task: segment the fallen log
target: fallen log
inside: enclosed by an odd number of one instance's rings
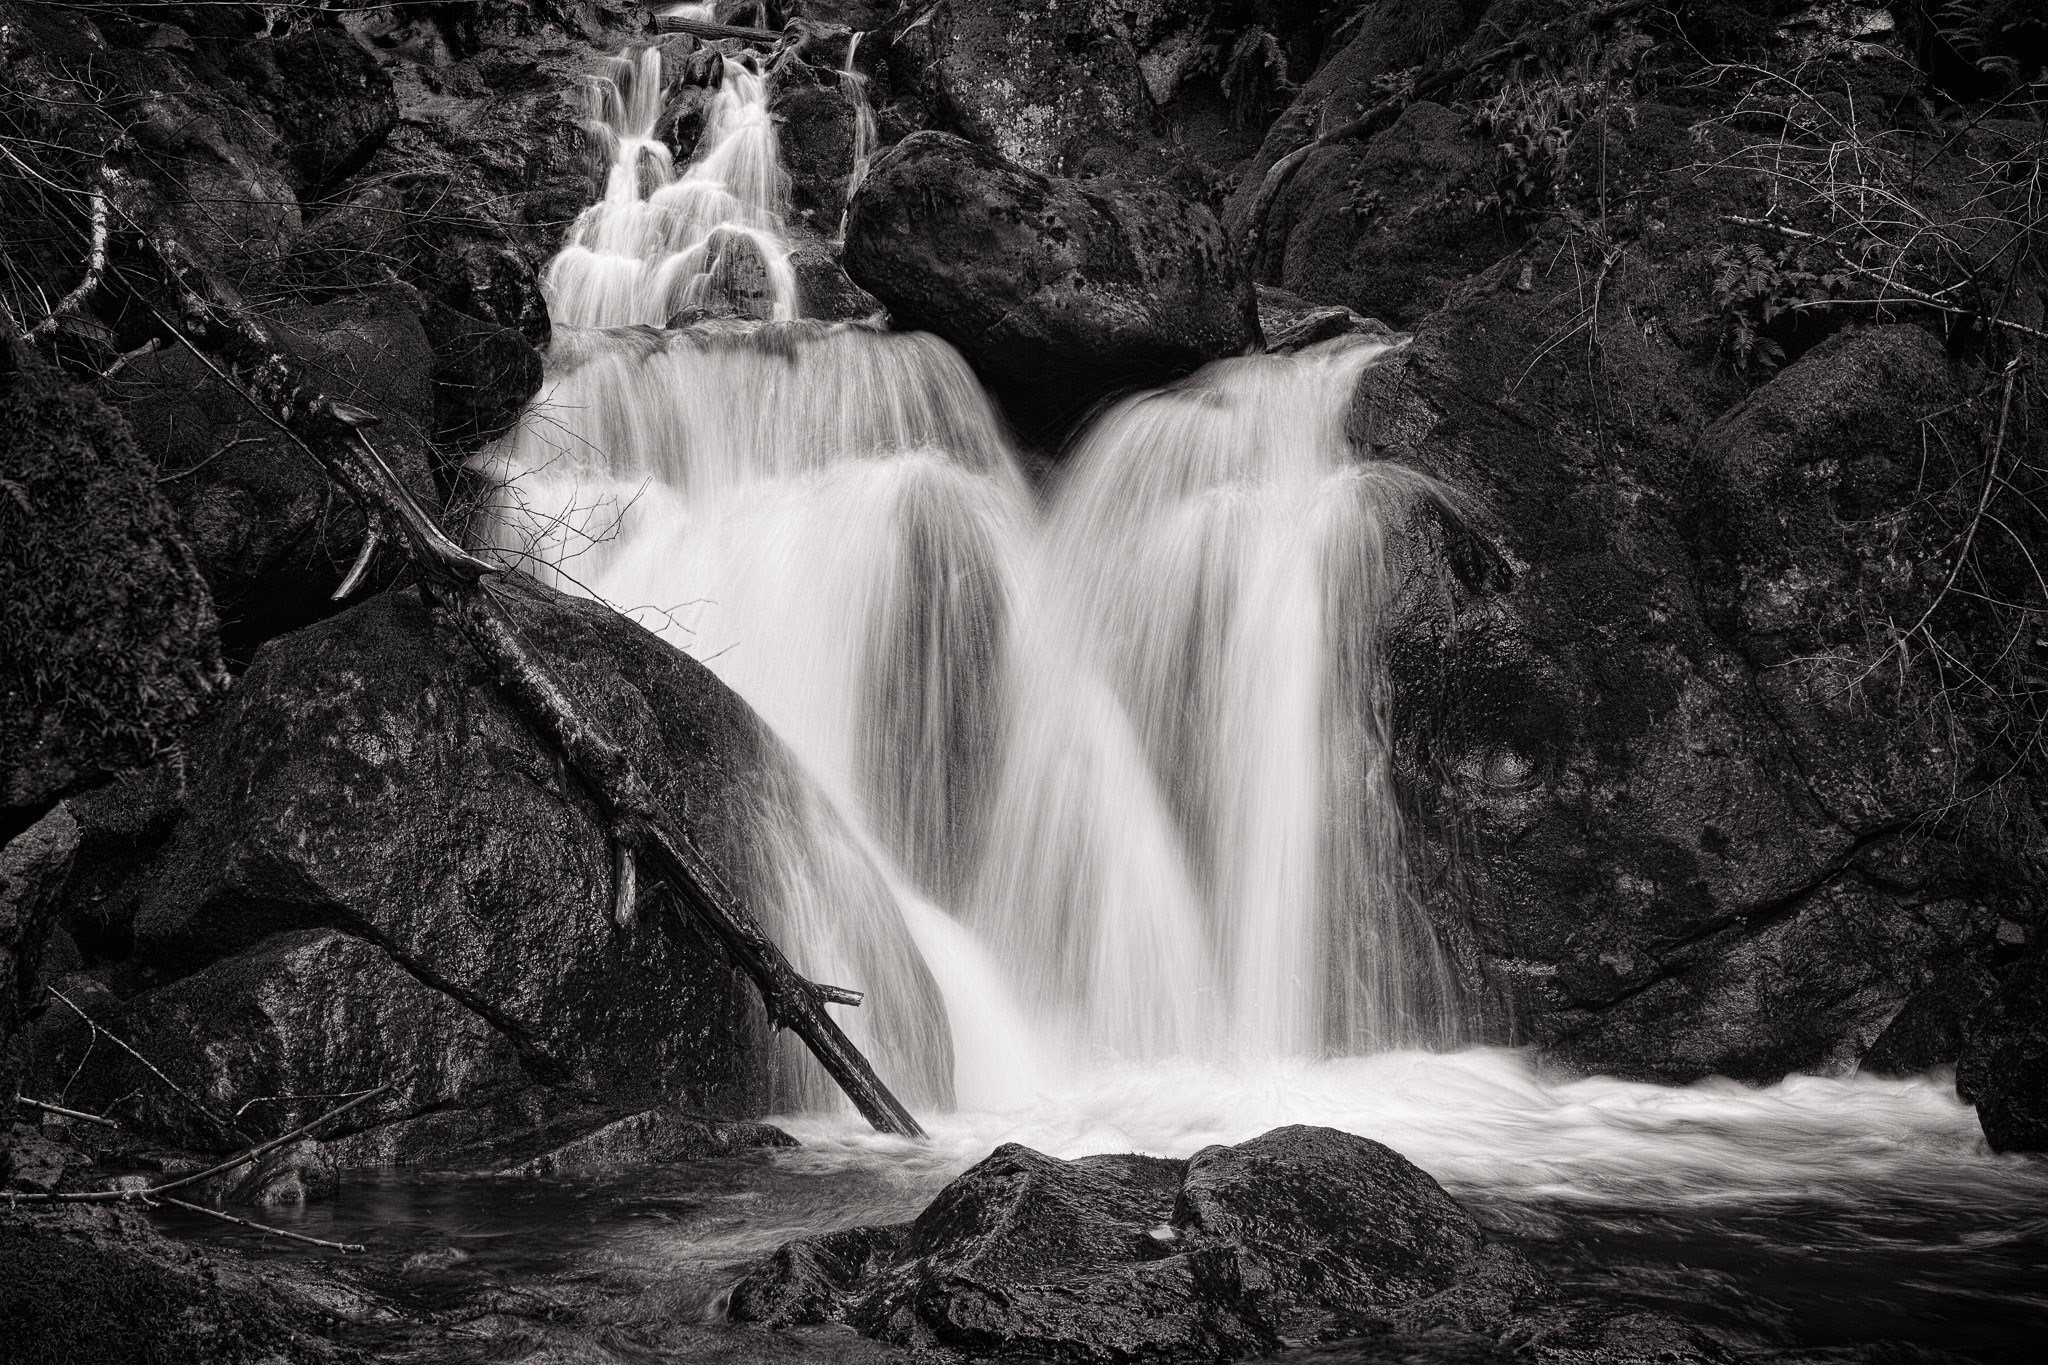
[[[379,456],[366,435],[376,416],[333,400],[312,384],[226,285],[205,271],[177,240],[158,233],[148,238],[177,293],[180,316],[172,334],[354,496],[374,533],[404,550],[419,575],[422,594],[471,643],[523,717],[561,753],[605,811],[615,840],[631,857],[644,860],[753,981],[774,1024],[795,1032],[865,1118],[879,1131],[921,1138],[923,1130],[825,1010],[824,1001],[853,994],[830,995],[798,973],[698,848],[686,825],[662,806],[625,749],[583,712],[547,663],[529,648],[510,613],[486,580],[501,568],[468,552],[447,537]]]
[[[658,27],[664,32],[678,32],[706,40],[737,39],[754,43],[771,45],[780,42],[784,36],[781,31],[731,25],[666,14],[657,14]]]

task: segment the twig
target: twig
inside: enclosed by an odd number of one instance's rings
[[[218,1210],[166,1196],[159,1202],[256,1230],[260,1232],[346,1252],[365,1252],[369,1249],[363,1244],[335,1242],[259,1223]]]
[[[120,1124],[111,1118],[71,1109],[52,1103],[31,1098],[27,1096],[17,1096],[18,1103],[67,1118],[90,1122],[113,1128],[120,1128]]]
[[[413,1066],[397,1076],[300,1126],[201,1171],[142,1190],[118,1190],[12,1195],[9,1200],[20,1203],[111,1203],[144,1202],[160,1198],[169,1191],[185,1187],[242,1166],[275,1148],[304,1135],[323,1124],[409,1081],[419,1068]]]
[[[195,1096],[172,1080],[126,1041],[99,1024],[71,999],[54,986],[49,986],[50,993],[65,1004],[98,1035],[103,1035],[127,1053],[170,1089],[223,1131],[245,1141],[251,1141],[250,1135],[239,1128],[234,1123],[215,1114]]]

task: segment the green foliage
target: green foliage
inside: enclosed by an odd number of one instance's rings
[[[1986,72],[2002,77],[2016,85],[2048,76],[2043,60],[2048,50],[2048,13],[2039,0],[1943,0],[1932,15],[1935,26],[1957,52]]]
[[[213,604],[125,422],[94,395],[68,381],[24,347],[2,342],[10,353],[0,363],[0,428],[9,434],[0,452],[0,782],[0,807],[30,806],[168,752],[204,697],[222,678]]]

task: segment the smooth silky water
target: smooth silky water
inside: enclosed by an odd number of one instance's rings
[[[435,1350],[492,1359],[839,1358],[831,1332],[761,1343],[716,1321],[737,1266],[798,1234],[910,1217],[948,1179],[1006,1140],[1065,1156],[1127,1150],[1179,1156],[1290,1123],[1320,1123],[1378,1138],[1417,1162],[1585,1300],[1662,1307],[1750,1346],[1905,1339],[1984,1361],[2029,1358],[2048,1329],[2048,1163],[1990,1154],[1948,1079],[1794,1078],[1763,1088],[1540,1079],[1523,1053],[1464,1045],[1456,983],[1409,886],[1393,795],[1376,635],[1410,519],[1446,492],[1410,470],[1360,459],[1343,434],[1351,389],[1396,343],[1353,338],[1294,357],[1244,357],[1112,407],[1079,440],[1050,490],[1031,488],[987,398],[957,354],[936,338],[803,320],[784,228],[787,190],[759,72],[729,59],[698,157],[678,172],[656,134],[664,102],[657,54],[625,57],[591,89],[591,131],[610,159],[605,188],[545,277],[557,331],[542,392],[519,429],[478,461],[504,484],[484,537],[531,573],[624,610],[711,667],[758,711],[786,748],[763,782],[745,885],[771,930],[808,974],[870,993],[842,1021],[932,1133],[921,1145],[869,1133],[802,1052],[785,1045],[777,1094],[803,1150],[575,1185],[362,1172],[288,1225],[373,1246],[365,1281],[454,1325]],[[190,1232],[303,1255],[210,1222]]]

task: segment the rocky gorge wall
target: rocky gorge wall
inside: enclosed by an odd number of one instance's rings
[[[1221,356],[1387,326],[1415,334],[1402,360],[1369,372],[1354,405],[1361,449],[1435,473],[1466,495],[1464,515],[1412,527],[1409,588],[1388,623],[1401,781],[1424,898],[1460,961],[1483,1037],[1538,1043],[1557,1065],[1672,1080],[1956,1063],[2001,1144],[2042,1142],[2040,703],[2040,248],[1996,225],[2035,223],[2041,123],[1979,112],[1987,66],[1930,85],[1945,56],[1913,7],[1619,6],[1388,0],[1345,8],[1229,3],[1136,7],[953,0],[930,6],[799,4],[772,96],[795,188],[798,272],[814,315],[887,313],[953,341],[1045,463],[1093,404]],[[51,311],[79,276],[101,165],[179,186],[166,215],[340,395],[383,416],[378,443],[408,486],[458,524],[476,496],[462,462],[534,393],[549,327],[537,274],[596,185],[573,94],[602,52],[658,40],[686,67],[698,40],[659,33],[641,6],[0,6],[9,135],[40,149],[7,170],[11,331],[55,319],[5,376],[22,419],[7,455],[6,815],[9,933],[13,1065],[60,1084],[97,1036],[39,990],[50,982],[230,1110],[250,1097],[347,1091],[418,1060],[430,1081],[414,1110],[382,1113],[363,1150],[407,1156],[574,1105],[763,1109],[762,1022],[717,954],[687,934],[610,923],[606,841],[588,800],[430,620],[388,553],[359,606],[333,604],[362,522],[292,445],[244,414],[196,355],[164,344],[151,260],[135,233],[111,232],[107,286],[72,312]],[[737,868],[745,866],[747,776],[764,751],[746,708],[687,659],[610,613],[531,590],[518,608]],[[1753,159],[1848,143],[1868,153],[1867,190],[1942,230],[1887,257],[1882,226],[1844,228],[1825,173],[1784,188]],[[856,27],[883,150],[848,213],[844,23]],[[161,1093],[136,1112],[167,1139],[208,1147],[230,1136]],[[147,1084],[99,1053],[74,1096],[110,1104]],[[702,118],[700,85],[678,91],[665,132],[686,155]],[[132,508],[98,550],[56,512]],[[109,637],[94,656],[61,653],[88,618]],[[83,603],[27,595],[54,573]]]

